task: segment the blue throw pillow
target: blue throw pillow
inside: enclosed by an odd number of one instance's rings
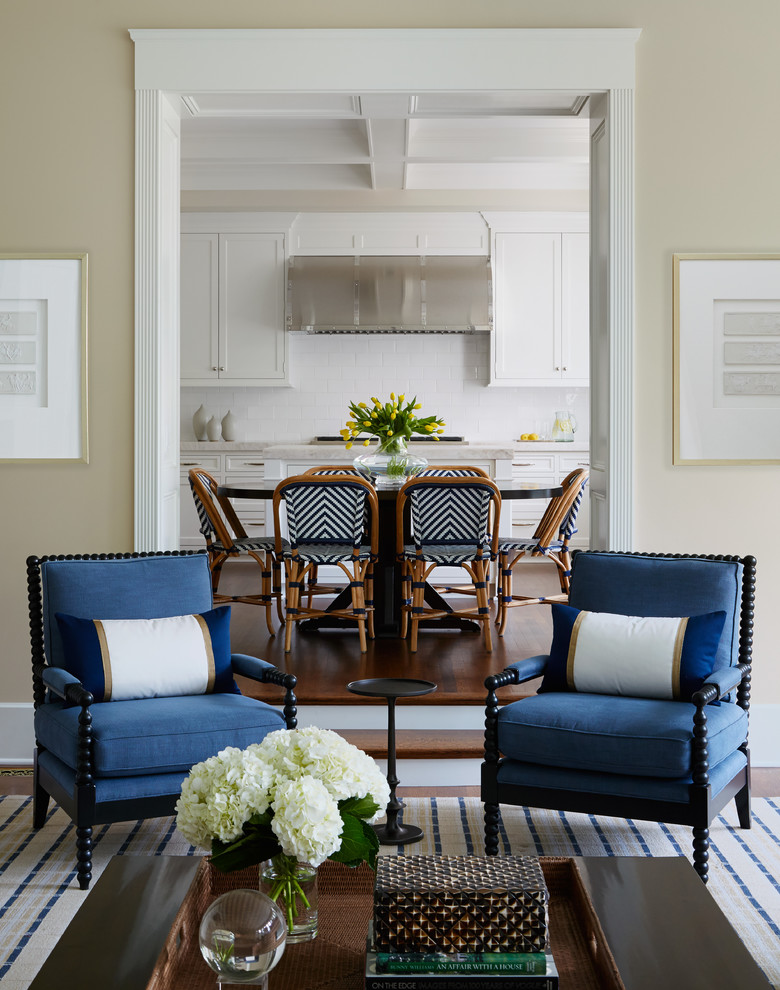
[[[145,698],[216,693],[239,693],[232,676],[230,638],[230,606],[222,606],[201,614],[145,619],[87,619],[61,613],[55,615],[63,642],[64,668],[79,679],[98,701],[115,701]]]
[[[552,604],[553,640],[540,692],[568,691],[688,701],[713,670],[726,613],[720,611],[689,617],[639,617],[579,610],[568,605]]]

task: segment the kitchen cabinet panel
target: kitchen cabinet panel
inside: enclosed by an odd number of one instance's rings
[[[181,380],[184,385],[276,386],[287,385],[287,338],[285,328],[285,263],[283,234],[269,233],[183,233],[181,240]]]
[[[495,236],[494,268],[495,290],[495,322],[493,343],[491,384],[511,386],[561,385],[588,386],[589,323],[588,298],[589,239],[587,233],[549,232],[498,232]]]

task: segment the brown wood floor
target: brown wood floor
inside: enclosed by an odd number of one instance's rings
[[[386,745],[384,702],[356,696],[345,688],[350,681],[373,677],[400,677],[428,679],[439,685],[436,692],[418,699],[410,699],[403,704],[482,705],[485,699],[484,678],[519,659],[547,652],[551,636],[550,610],[542,605],[512,608],[504,637],[499,638],[494,629],[492,654],[487,652],[481,634],[452,631],[421,630],[417,654],[411,653],[408,640],[384,639],[369,641],[367,653],[360,654],[357,632],[330,630],[306,634],[294,629],[290,655],[285,655],[283,630],[269,636],[263,609],[253,605],[234,604],[231,619],[231,643],[233,651],[258,656],[298,676],[297,696],[300,705],[375,705],[383,710],[376,730],[356,742],[368,750],[374,734],[378,746]],[[516,567],[514,578],[515,590],[521,594],[555,593],[558,589],[553,568],[544,562],[529,562]],[[257,566],[250,562],[240,561],[225,566],[221,590],[231,594],[252,593],[257,579]],[[753,769],[753,789],[755,796],[780,796],[780,768]],[[478,796],[478,787],[413,788],[401,786],[400,793]],[[0,775],[0,793],[31,793],[31,778]],[[267,700],[279,701],[279,690],[242,679],[242,691]],[[503,699],[533,693],[538,682],[502,690]],[[449,755],[446,738],[437,743],[439,756]]]

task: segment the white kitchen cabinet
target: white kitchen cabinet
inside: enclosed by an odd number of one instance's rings
[[[585,386],[589,384],[589,235],[584,232],[504,232],[496,232],[494,247],[495,306],[491,377],[492,385],[521,386],[556,385]]]
[[[557,485],[572,471],[589,465],[589,450],[561,452],[559,443],[544,450],[530,452],[524,449],[515,452],[512,470],[514,479],[544,485]],[[511,505],[512,539],[530,541],[549,501],[541,500],[515,500],[507,504]],[[587,486],[577,517],[577,532],[570,542],[571,548],[587,548],[589,544],[589,500]]]
[[[186,385],[278,386],[288,384],[287,336],[285,330],[285,270],[284,235],[275,233],[232,232],[228,233],[183,233],[181,239],[181,382]]]

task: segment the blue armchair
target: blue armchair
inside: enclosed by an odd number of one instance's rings
[[[208,556],[203,554],[138,554],[27,558],[27,568],[33,675],[35,736],[33,825],[42,827],[51,795],[76,824],[77,874],[80,889],[87,889],[91,879],[92,831],[95,824],[172,815],[182,783],[192,766],[228,746],[245,747],[275,730],[296,725],[295,677],[258,658],[230,653],[229,606],[213,609]],[[233,673],[278,686],[283,690],[283,710],[239,693]]]
[[[486,680],[487,696],[485,744],[481,791],[485,809],[486,854],[497,855],[501,803],[688,825],[693,829],[693,863],[700,876],[707,883],[710,821],[734,798],[741,828],[750,828],[750,770],[748,732],[755,570],[755,558],[664,555],[579,551],[574,554],[568,605],[553,605],[553,637],[549,655],[521,660]],[[500,707],[497,692],[502,686],[520,684],[543,675],[540,692]]]

